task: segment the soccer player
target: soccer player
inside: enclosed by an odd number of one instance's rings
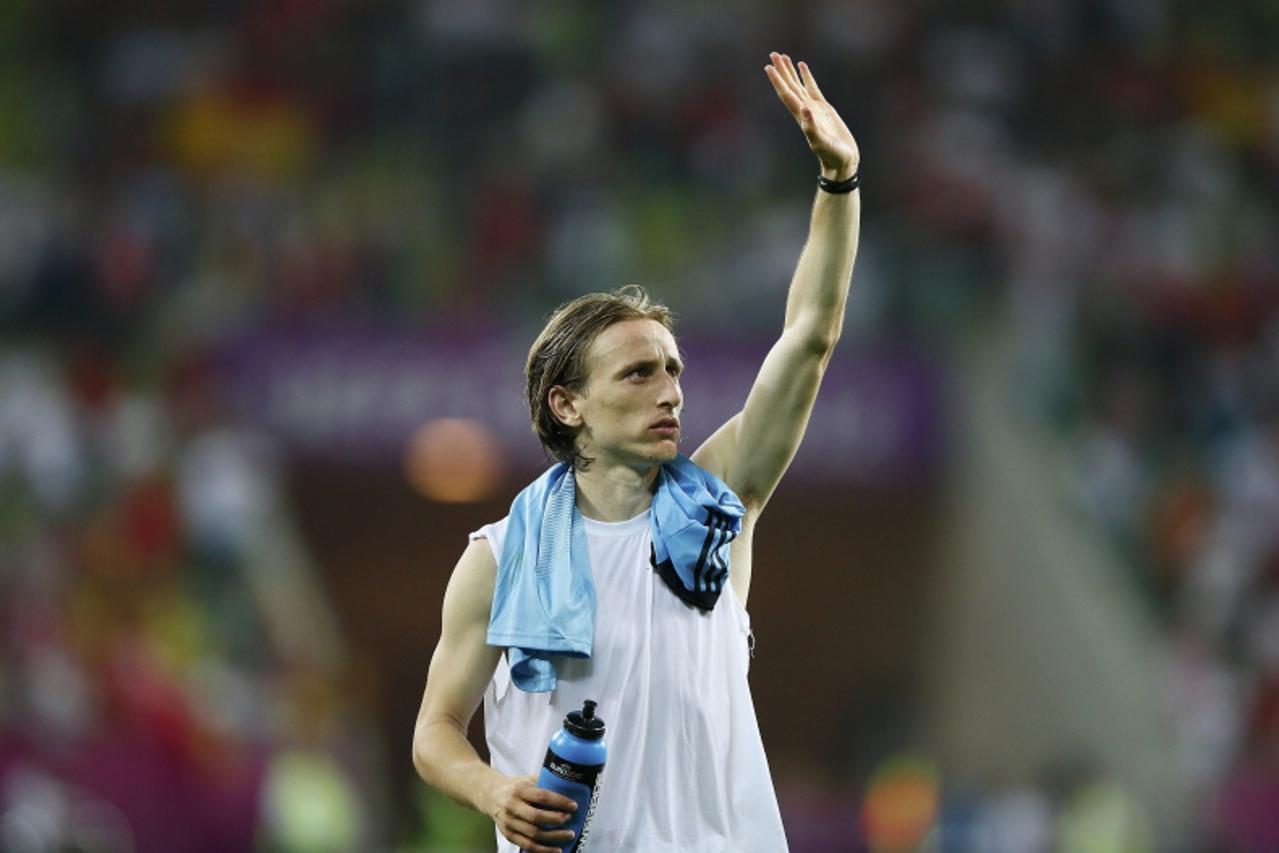
[[[532,347],[526,367],[527,397],[536,434],[559,463],[518,495],[507,518],[476,531],[453,572],[444,597],[441,636],[431,661],[413,742],[413,762],[426,783],[494,820],[500,853],[521,849],[546,853],[570,846],[571,831],[555,828],[568,820],[574,801],[534,785],[549,741],[567,713],[593,698],[608,727],[609,762],[599,781],[587,845],[593,850],[662,853],[774,853],[788,849],[747,682],[752,531],[799,445],[841,328],[857,248],[860,210],[857,143],[804,64],[773,52],[764,72],[820,162],[820,173],[808,237],[789,287],[783,332],[764,360],[743,407],[689,457],[679,454],[682,366],[668,311],[635,287],[581,297],[557,309]],[[480,760],[465,734],[481,699],[492,766]]]

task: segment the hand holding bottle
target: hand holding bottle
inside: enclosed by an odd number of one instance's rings
[[[577,808],[576,802],[570,798],[536,786],[536,774],[523,777],[504,777],[490,790],[488,811],[502,835],[523,850],[533,853],[561,853],[562,846],[573,840],[574,834],[571,830],[546,828],[560,826],[570,820]]]

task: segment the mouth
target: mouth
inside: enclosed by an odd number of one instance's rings
[[[664,437],[673,437],[679,434],[679,424],[677,420],[673,418],[663,418],[650,426],[650,430]]]

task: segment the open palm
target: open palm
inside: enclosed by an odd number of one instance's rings
[[[788,55],[772,52],[770,56],[771,64],[765,67],[765,71],[781,100],[796,120],[828,177],[839,179],[850,177],[857,169],[860,157],[858,146],[849,129],[833,107],[824,97],[807,65],[801,61],[796,69]]]

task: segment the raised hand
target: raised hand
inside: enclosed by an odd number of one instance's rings
[[[826,101],[806,64],[801,61],[796,69],[788,55],[774,52],[770,54],[771,64],[764,69],[779,98],[797,121],[811,148],[818,158],[825,176],[834,180],[848,179],[856,172],[860,157],[858,146],[851,133],[832,105]]]

